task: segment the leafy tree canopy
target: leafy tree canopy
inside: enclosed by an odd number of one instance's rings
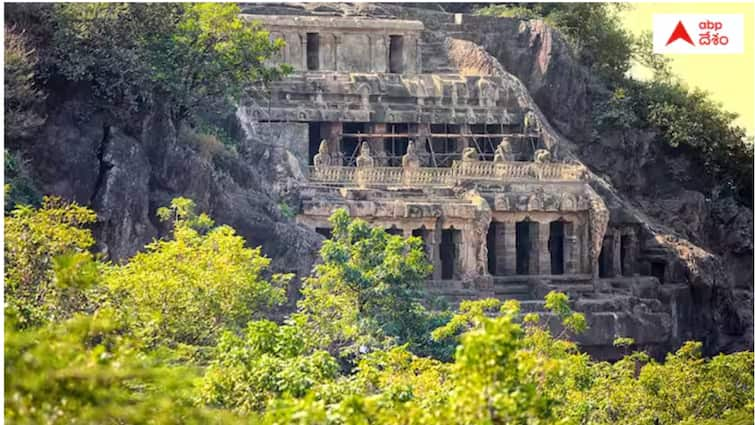
[[[271,41],[268,33],[253,23],[239,19],[239,7],[234,3],[62,3],[44,6],[16,6],[10,10],[10,20],[28,24],[37,42],[47,49],[44,63],[40,64],[43,78],[61,75],[69,81],[90,85],[96,95],[105,101],[106,106],[134,112],[147,110],[157,104],[167,106],[177,121],[191,117],[196,113],[230,99],[237,99],[249,85],[279,76],[290,68],[267,66],[266,61],[282,47],[282,41]]]
[[[18,423],[141,423],[456,424],[483,423],[600,424],[715,424],[752,422],[753,360],[752,352],[702,358],[699,343],[688,343],[660,363],[637,351],[612,364],[592,361],[571,339],[586,328],[585,316],[572,310],[567,295],[555,292],[546,295],[545,314],[521,314],[518,301],[483,300],[462,302],[458,312],[434,323],[432,313],[416,304],[421,278],[429,271],[419,240],[389,235],[339,211],[333,215],[334,237],[322,247],[323,262],[306,283],[299,311],[276,323],[265,317],[268,306],[283,296],[279,285],[260,278],[269,261],[225,226],[217,227],[188,200],[179,198],[157,213],[175,226],[171,240],[156,241],[124,265],[103,264],[85,251],[93,243],[87,226],[95,216],[86,208],[47,197],[41,208],[19,207],[6,223],[6,320],[5,417]],[[634,341],[622,337],[615,343],[629,351]],[[429,350],[426,340],[438,345]]]

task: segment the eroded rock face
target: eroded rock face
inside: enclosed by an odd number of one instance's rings
[[[169,118],[158,113],[145,118],[140,134],[129,134],[104,112],[100,112],[92,105],[76,100],[63,101],[53,112],[34,143],[25,147],[23,156],[34,159],[30,164],[43,193],[60,196],[93,207],[99,216],[94,229],[98,250],[114,261],[124,261],[156,237],[164,236],[169,229],[155,217],[156,208],[169,204],[174,197],[182,196],[194,199],[200,211],[206,212],[220,224],[230,224],[252,246],[262,246],[264,253],[273,259],[272,270],[306,276],[313,265],[322,237],[283,216],[279,204],[286,190],[277,183],[297,178],[295,171],[287,168],[286,153],[272,146],[266,148],[260,143],[242,148],[239,156],[224,154],[209,158],[204,157],[193,147],[180,140]],[[90,117],[85,120],[76,119],[78,115]]]

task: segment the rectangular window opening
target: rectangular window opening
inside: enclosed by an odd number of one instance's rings
[[[307,50],[306,54],[307,64],[307,70],[319,70],[319,33],[307,33],[306,37],[307,43]]]
[[[403,72],[403,36],[397,35],[390,35],[389,56],[389,73],[399,73]]]

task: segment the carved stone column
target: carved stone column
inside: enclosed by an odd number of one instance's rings
[[[308,41],[307,43],[307,38],[306,34],[304,35],[300,35],[300,40],[302,48],[301,52],[302,54],[301,60],[302,62],[302,69],[304,70],[308,70],[307,51]]]
[[[503,227],[503,255],[502,270],[504,275],[516,275],[516,222],[505,222],[498,225]]]
[[[633,232],[632,232],[624,236],[628,238],[628,241],[626,249],[624,262],[625,270],[624,274],[628,276],[632,276],[637,273],[636,262],[636,257],[639,251],[638,240],[637,235]]]
[[[430,139],[431,132],[429,123],[417,123],[417,136],[415,140],[415,144],[417,149],[417,152],[420,157],[422,166],[428,166],[433,167],[435,165],[430,157],[426,148]]]
[[[613,276],[622,276],[621,263],[621,233],[619,229],[614,229],[613,236]]]
[[[440,229],[437,231],[429,230],[427,236],[428,258],[433,267],[432,278],[434,280],[442,280],[441,271],[440,245],[441,237]]]
[[[535,253],[535,257],[538,261],[537,273],[531,273],[534,274],[539,274],[543,275],[547,274],[551,274],[551,268],[550,253],[548,245],[550,234],[550,222],[538,222],[538,235]]]
[[[580,261],[579,248],[579,238],[574,233],[570,232],[565,236],[564,251],[565,264],[564,271],[565,274],[575,274],[579,273],[580,269],[579,265]]]
[[[580,257],[577,232],[577,224],[569,222],[565,224],[564,229],[564,274],[574,274],[579,273],[579,267]]]

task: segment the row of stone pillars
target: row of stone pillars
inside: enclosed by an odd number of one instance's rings
[[[550,222],[535,222],[531,221],[509,222],[491,222],[487,237],[488,259],[488,272],[493,275],[525,275],[574,274],[581,272],[581,265],[579,239],[575,233],[573,223],[559,220]]]
[[[526,220],[517,222],[506,222],[492,221],[489,227],[487,240],[478,242],[487,244],[488,255],[487,272],[492,275],[541,275],[576,274],[584,272],[581,265],[586,262],[581,257],[587,254],[587,249],[582,249],[574,224],[563,220],[540,222]],[[461,230],[451,227],[438,231],[425,228],[405,229],[393,227],[386,229],[387,233],[406,237],[413,236],[422,238],[428,259],[433,265],[433,280],[451,280],[475,273],[474,255],[468,255],[467,250],[477,250],[464,240]],[[318,232],[329,238],[329,229],[317,228]]]

